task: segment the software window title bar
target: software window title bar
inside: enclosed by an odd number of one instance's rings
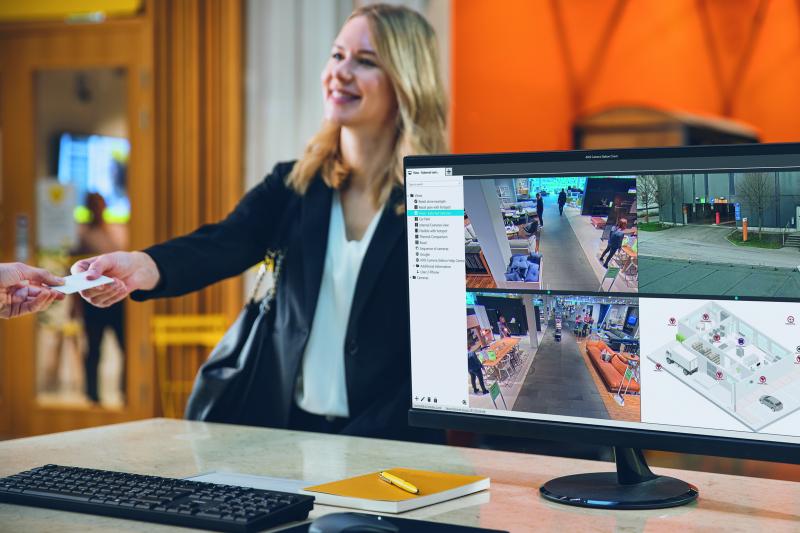
[[[453,175],[467,176],[490,175],[558,175],[620,173],[685,172],[689,171],[708,172],[709,167],[719,171],[729,171],[745,169],[779,169],[800,167],[800,153],[778,156],[748,156],[692,157],[673,159],[596,159],[575,161],[517,162],[478,164],[452,164]],[[409,168],[409,172],[419,169]]]

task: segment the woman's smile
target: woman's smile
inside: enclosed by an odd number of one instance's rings
[[[329,88],[327,95],[328,100],[337,105],[344,105],[359,101],[361,100],[361,96],[355,92],[341,88]]]

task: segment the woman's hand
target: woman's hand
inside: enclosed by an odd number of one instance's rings
[[[103,275],[114,278],[114,282],[80,292],[81,296],[88,302],[97,307],[108,307],[122,300],[134,290],[153,290],[161,279],[157,266],[150,256],[142,252],[114,252],[94,257],[76,262],[71,268],[71,274],[87,272],[87,280],[93,280]]]

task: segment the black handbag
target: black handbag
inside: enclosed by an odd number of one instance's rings
[[[272,335],[275,313],[273,304],[283,255],[277,252],[269,252],[260,270],[254,290],[241,312],[198,371],[183,417],[190,420],[251,425],[270,425],[270,405],[274,400],[270,379],[275,363],[275,356]],[[273,272],[273,285],[259,301],[256,297],[265,276],[269,271]]]

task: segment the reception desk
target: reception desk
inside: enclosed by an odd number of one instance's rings
[[[537,489],[546,480],[566,474],[610,470],[614,466],[608,463],[452,447],[408,443],[166,419],[154,419],[43,436],[0,442],[0,475],[4,476],[44,464],[52,463],[184,478],[209,471],[234,472],[313,481],[330,480],[392,467],[409,467],[490,476],[491,490],[407,513],[405,517],[513,531],[608,532],[672,531],[781,532],[800,532],[800,483],[685,471],[655,469],[699,486],[700,500],[686,507],[647,511],[608,511],[568,507],[542,500]],[[0,531],[50,531],[87,533],[101,531],[176,531],[168,526],[37,508],[0,504]],[[342,509],[317,505],[310,518]]]

